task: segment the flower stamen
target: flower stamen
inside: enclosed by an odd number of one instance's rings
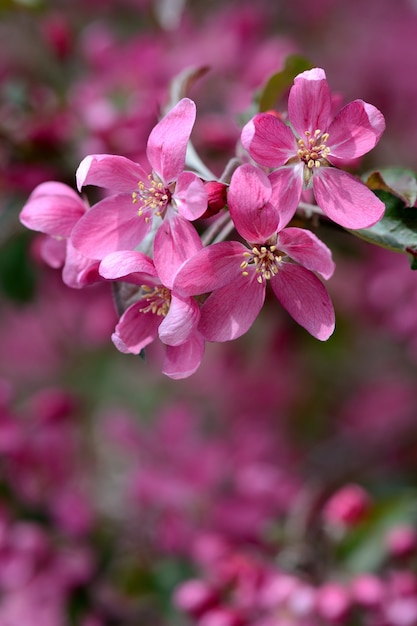
[[[142,285],[141,288],[143,295],[142,301],[144,302],[144,306],[139,310],[143,313],[152,313],[156,315],[165,317],[168,313],[171,300],[171,292],[168,288],[161,286],[150,287],[146,285]]]
[[[150,210],[155,213],[156,216],[161,216],[170,200],[171,194],[169,190],[165,188],[164,184],[156,176],[148,175],[149,184],[145,184],[142,180],[138,182],[138,191],[134,191],[132,194],[132,204],[140,203],[140,207],[138,211],[138,216],[141,217],[146,210]],[[149,216],[146,216],[144,220],[149,221]]]
[[[278,273],[280,264],[282,260],[282,254],[278,253],[275,245],[263,245],[259,247],[255,245],[250,252],[244,252],[243,255],[245,259],[240,266],[242,269],[242,275],[246,276],[249,274],[247,270],[248,266],[255,266],[255,270],[258,275],[256,280],[261,284],[265,281],[269,280]]]

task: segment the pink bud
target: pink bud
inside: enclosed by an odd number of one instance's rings
[[[407,525],[400,525],[391,529],[386,536],[386,542],[387,548],[390,554],[395,557],[405,557],[413,555],[416,551],[417,547],[417,533],[414,527]]]
[[[326,503],[323,510],[323,516],[326,522],[330,524],[348,526],[354,526],[362,521],[366,516],[370,507],[370,498],[367,492],[361,486],[354,484],[348,484],[336,492]]]
[[[218,595],[206,582],[198,579],[192,579],[185,582],[175,590],[174,597],[174,602],[177,607],[186,613],[196,618],[201,616],[209,609],[214,607],[219,600]]]
[[[209,181],[205,183],[205,188],[207,193],[208,199],[208,207],[205,213],[200,217],[205,218],[211,217],[215,215],[226,205],[227,201],[227,186],[224,184],[217,181]]]
[[[351,604],[350,596],[345,588],[337,583],[327,583],[318,590],[316,598],[316,608],[318,613],[323,619],[328,620],[332,623],[339,623],[343,621],[348,614]]]
[[[384,586],[381,580],[377,576],[370,574],[363,574],[358,576],[352,581],[351,588],[352,598],[360,605],[366,607],[371,607],[378,606],[381,602],[384,596]]]
[[[205,614],[201,620],[199,620],[199,626],[243,626],[244,621],[240,615],[235,611],[231,609],[224,607],[226,608],[220,608],[214,609]]]

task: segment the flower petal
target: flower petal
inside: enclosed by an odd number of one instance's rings
[[[248,252],[248,248],[239,242],[233,241],[227,241],[214,244],[204,248],[192,257],[182,265],[175,277],[172,290],[183,296],[189,296],[203,294],[224,286],[234,281],[242,274],[241,263],[245,260],[244,253]]]
[[[299,325],[305,328],[312,335],[322,341],[328,339],[334,330],[335,322],[334,310],[328,293],[324,286],[314,273],[301,266],[289,263],[284,263],[277,275],[272,278],[270,282],[275,295],[281,304]]]
[[[346,228],[356,229],[367,228],[373,225],[383,216],[385,205],[365,184],[350,174],[332,167],[322,167],[313,173],[313,189],[317,203],[326,215],[333,221]]]
[[[329,124],[329,118],[331,111],[331,93],[326,78],[324,70],[320,68],[315,68],[301,73],[295,78],[293,87],[291,88],[288,101],[288,117],[294,129],[300,138],[305,139],[305,131],[312,133],[317,130],[326,131]]]
[[[178,346],[167,346],[166,350],[166,354],[163,365],[162,372],[166,375],[173,379],[182,379],[191,376],[198,368],[203,357],[205,346],[205,342],[203,337],[199,333],[195,333],[188,341]]]
[[[383,115],[376,107],[361,100],[355,100],[341,109],[334,119],[328,129],[329,137],[327,144],[331,149],[328,159],[333,163],[337,164],[338,160],[348,160],[357,158],[365,154],[375,147],[381,136],[385,128],[385,120]]]
[[[173,346],[177,346],[188,340],[190,336],[196,329],[200,316],[200,311],[199,306],[193,298],[181,298],[172,294],[171,301],[168,313],[159,326],[159,337],[163,343]]]
[[[142,313],[140,309],[142,302],[136,302],[129,307],[121,317],[115,329],[115,332],[112,338],[117,348],[122,351],[131,353],[138,354],[156,338],[161,317],[151,313]]]
[[[153,169],[166,185],[176,180],[184,168],[185,163],[186,149],[195,120],[196,114],[196,107],[194,102],[188,98],[182,98],[174,108],[169,111],[153,129],[150,134],[147,145],[147,157]]]
[[[132,192],[137,189],[138,182],[147,180],[148,173],[138,164],[125,157],[117,155],[98,154],[85,157],[77,169],[76,174],[77,187],[80,192],[83,186],[89,185],[93,185],[117,192]]]
[[[248,276],[240,276],[232,283],[214,291],[205,302],[202,307],[199,329],[203,336],[209,341],[223,342],[235,339],[247,332],[254,322],[264,304],[265,296],[265,284],[258,283],[255,276],[253,272]]]
[[[102,279],[98,272],[99,262],[95,260],[86,258],[77,250],[73,247],[70,240],[67,240],[66,256],[62,274],[63,283],[72,288],[81,288],[93,283],[100,281]]]
[[[137,205],[133,205],[131,196],[126,194],[111,196],[97,203],[78,221],[72,233],[71,238],[73,245],[83,254],[91,258],[100,259],[113,251],[130,249],[134,249],[144,238],[152,226],[152,220],[146,221],[144,216],[139,217],[137,211]]]
[[[303,188],[303,164],[299,163],[293,166],[283,166],[273,172],[269,175],[269,179],[272,186],[272,193],[271,202],[277,209],[279,221],[278,226],[278,231],[286,226],[293,217],[300,201]]]
[[[277,230],[279,217],[276,207],[269,203],[272,191],[270,182],[266,174],[260,169],[250,164],[244,164],[236,169],[232,176],[228,193],[228,202],[230,213],[236,228],[241,236],[248,241],[254,243],[265,243]]]
[[[330,249],[310,231],[306,229],[292,227],[288,227],[278,234],[277,243],[277,248],[286,253],[293,259],[308,269],[317,272],[326,279],[331,277],[335,268]]]
[[[294,135],[290,128],[281,120],[270,114],[264,113],[258,113],[242,128],[241,139],[242,144],[256,163],[268,167],[274,168],[285,164],[290,158],[295,156],[297,151],[297,146]]]
[[[170,215],[164,221],[156,233],[154,243],[154,261],[157,272],[163,285],[167,287],[172,288],[174,277],[180,266],[188,259],[202,249],[202,245],[201,240],[196,230],[190,222],[178,215]]]
[[[41,184],[34,190],[20,213],[19,218],[22,224],[28,228],[33,230],[57,237],[69,237],[74,226],[77,222],[85,213],[87,208],[81,198],[67,185],[52,182]]]
[[[206,211],[208,204],[208,199],[206,190],[203,182],[198,176],[190,172],[182,172],[179,176],[173,197],[179,213],[183,217],[188,220],[192,221],[200,217]]]
[[[137,251],[131,251],[126,250],[122,251],[117,251],[106,255],[100,264],[99,269],[100,274],[103,278],[116,280],[122,278],[134,284],[142,285],[143,284],[155,284],[153,278],[157,278],[157,283],[160,283],[155,267],[151,259],[142,253]]]

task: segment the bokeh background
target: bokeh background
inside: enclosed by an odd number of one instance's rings
[[[202,366],[189,380],[173,381],[161,376],[159,346],[151,347],[145,359],[119,353],[109,339],[117,319],[109,287],[101,284],[78,290],[63,285],[60,268],[47,267],[40,254],[41,237],[19,225],[19,213],[34,186],[55,179],[75,187],[75,169],[87,153],[117,153],[142,162],[148,136],[169,96],[171,81],[187,68],[207,67],[207,72],[191,85],[189,95],[198,105],[192,140],[203,159],[219,176],[235,151],[241,125],[259,91],[273,73],[282,69],[289,54],[298,54],[325,70],[331,89],[339,94],[341,103],[360,98],[377,106],[385,114],[387,129],[376,149],[358,165],[359,173],[393,165],[417,171],[417,3],[413,0],[260,0],[253,2],[173,0],[0,0],[0,626],[315,626],[337,624],[373,626],[417,626],[417,277],[406,256],[376,248],[333,226],[318,224],[317,233],[332,250],[338,268],[328,285],[338,320],[335,333],[324,345],[312,338],[271,299],[247,336],[228,344],[208,345]]]

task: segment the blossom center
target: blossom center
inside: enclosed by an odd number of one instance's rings
[[[142,313],[152,313],[156,315],[165,317],[168,313],[171,300],[171,291],[167,288],[162,286],[150,287],[146,285],[142,285],[141,290],[143,294],[142,301],[144,306],[140,309]]]
[[[248,276],[247,268],[250,266],[254,266],[257,277],[257,281],[261,284],[266,281],[269,280],[278,273],[279,267],[282,260],[282,256],[277,249],[275,245],[265,245],[261,246],[254,246],[250,252],[244,252],[243,255],[245,259],[240,266],[242,269],[242,275]]]
[[[171,198],[171,192],[167,189],[159,178],[155,175],[150,174],[148,177],[149,182],[139,181],[138,184],[138,191],[134,191],[132,194],[132,200],[133,204],[140,203],[138,214],[140,218],[147,209],[154,212],[156,216],[161,216],[165,210]],[[144,220],[149,221],[149,216],[146,216]]]
[[[330,148],[326,146],[329,136],[328,132],[323,134],[321,130],[317,129],[312,134],[308,129],[305,133],[306,138],[297,140],[299,148],[297,152],[298,157],[302,160],[309,169],[318,168],[323,164],[330,152]]]

